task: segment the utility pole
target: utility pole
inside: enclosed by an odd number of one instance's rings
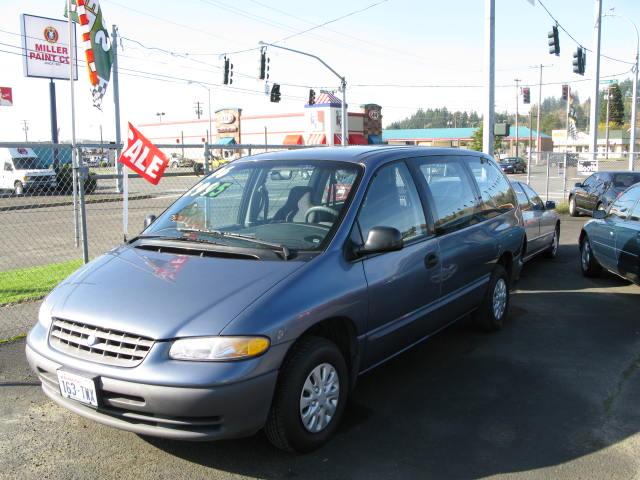
[[[532,111],[530,107],[529,112],[529,143],[527,166],[527,183],[529,186],[530,182],[531,168],[530,169],[531,164],[532,154]]]
[[[158,112],[157,111],[156,116],[158,116],[160,120],[160,123],[162,123],[162,119],[165,114],[165,112]]]
[[[566,197],[566,182],[567,176],[569,140],[570,132],[570,127],[569,123],[570,119],[570,109],[572,101],[571,85],[567,85],[567,95],[566,118],[566,130],[565,153],[565,160],[563,178],[563,201]]]
[[[613,7],[610,14],[608,13],[603,16],[617,17],[625,19],[633,26],[636,34],[636,45],[635,64],[633,68],[634,78],[632,93],[630,136],[629,159],[628,168],[631,172],[634,168],[634,163],[636,140],[636,118],[637,96],[638,74],[640,51],[640,34],[637,25],[629,17],[613,13]]]
[[[598,135],[599,103],[600,64],[601,29],[602,7],[602,0],[595,0],[593,41],[593,45],[592,49],[594,53],[594,72],[592,90],[592,96],[590,108],[590,144],[593,160],[597,162]]]
[[[28,120],[22,120],[23,126],[22,128],[25,134],[25,142],[28,142],[28,131],[29,129],[28,124]]]
[[[342,93],[341,112],[342,118],[342,137],[341,142],[342,146],[347,146],[348,142],[348,116],[346,100],[346,85],[347,85],[345,77],[339,74],[318,56],[305,52],[281,46],[260,41],[259,45],[272,47],[288,51],[309,57],[317,60],[336,76],[340,79],[340,90]]]
[[[611,93],[610,89],[611,87],[610,84],[607,88],[606,118],[605,131],[605,159],[608,160],[609,152],[609,128],[610,106],[610,101]]]
[[[519,97],[520,93],[519,86],[520,79],[514,79],[516,86],[516,115],[515,117],[516,133],[515,157],[519,157]]]
[[[196,106],[195,112],[197,116],[198,120],[200,119],[202,114],[202,110],[200,106],[201,102],[197,101],[195,102],[194,102]]]
[[[494,154],[494,123],[495,83],[495,0],[485,0],[485,17],[484,48],[485,64],[484,71],[486,86],[485,102],[483,120],[483,152],[491,156]]]

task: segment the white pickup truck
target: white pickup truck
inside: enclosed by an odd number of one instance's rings
[[[56,189],[57,184],[55,172],[49,163],[39,158],[31,148],[0,148],[0,190],[11,190],[17,195],[22,195],[27,191]]]

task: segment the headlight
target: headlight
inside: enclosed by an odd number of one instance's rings
[[[45,299],[42,303],[39,309],[38,318],[39,323],[48,330],[51,324],[52,320],[51,311],[51,307]]]
[[[244,359],[257,356],[265,352],[270,347],[270,342],[268,338],[262,337],[221,337],[196,337],[180,339],[173,342],[169,352],[170,358],[178,360],[203,361],[223,361]]]
[[[22,182],[27,182],[31,180],[31,177],[27,175],[25,175],[22,180],[24,181]]]

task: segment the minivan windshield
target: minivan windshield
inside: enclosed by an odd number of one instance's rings
[[[47,169],[51,167],[46,160],[42,160],[37,157],[21,157],[19,158],[13,158],[14,167],[18,170],[26,170],[43,169]]]
[[[218,170],[196,185],[170,207],[148,228],[144,231],[142,236],[167,237],[249,248],[285,248],[295,250],[321,250],[328,240],[350,199],[361,170],[359,166],[348,162],[317,161],[292,162],[260,161],[232,163]]]

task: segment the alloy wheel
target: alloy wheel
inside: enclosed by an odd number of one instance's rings
[[[590,249],[590,245],[588,240],[584,240],[582,247],[581,259],[582,263],[583,270],[586,271],[589,269],[590,260],[591,254]]]
[[[493,312],[496,319],[501,319],[506,309],[507,295],[507,286],[505,281],[503,278],[499,278],[495,285],[493,295]]]

